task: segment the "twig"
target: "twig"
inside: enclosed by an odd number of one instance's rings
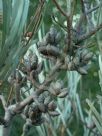
[[[86,17],[87,23],[88,23],[88,27],[89,31],[93,29],[94,27],[94,23],[93,25],[91,14],[86,14],[89,10],[90,8],[90,4],[88,0],[81,0],[83,1],[84,9],[84,13]]]
[[[34,18],[35,20],[34,21],[34,25],[32,29],[32,34],[29,38],[24,46],[24,47],[27,46],[30,41],[36,32],[37,29],[39,25],[39,23],[41,19],[43,6],[44,6],[44,1],[42,1],[39,5],[36,11]],[[27,33],[27,32],[26,31],[26,33]]]
[[[38,12],[34,12],[36,13],[35,14],[30,22],[27,27],[26,31],[24,35],[26,35],[29,29],[33,23],[34,20],[35,22],[35,18],[38,16]],[[45,0],[39,0],[39,4],[40,3],[39,5],[41,5],[44,4]],[[36,11],[38,11],[39,8],[40,10],[40,6],[38,6],[37,10]]]
[[[53,14],[52,17],[52,18],[56,24],[57,24],[67,32],[67,27],[62,25],[59,21],[58,22]],[[76,33],[78,32],[73,28],[71,28],[72,31]]]
[[[85,9],[83,0],[81,0],[81,3],[82,13],[85,13]]]
[[[20,103],[21,97],[20,96],[21,84],[16,82],[14,85],[15,93],[16,102],[17,104]]]
[[[95,7],[87,11],[86,14],[92,13],[92,12],[96,10],[101,6],[102,6],[102,4],[100,4]]]
[[[66,26],[64,26],[56,20],[54,15],[52,15],[52,18],[56,24],[57,24],[67,32],[67,30]]]
[[[7,101],[7,107],[9,103],[9,101],[11,98],[13,91],[13,87],[11,87],[9,95]]]
[[[52,0],[54,4],[55,4],[57,8],[63,16],[64,16],[68,18],[68,16],[63,10],[57,2],[56,0]]]
[[[35,14],[35,16],[33,16],[33,18],[28,25],[26,29],[26,32],[24,34],[25,37],[28,32],[30,27],[35,19],[37,11]]]

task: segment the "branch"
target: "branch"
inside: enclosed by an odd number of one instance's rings
[[[85,9],[83,0],[81,0],[81,3],[82,13],[85,13]]]
[[[9,104],[9,102],[12,96],[13,91],[13,87],[11,87],[7,100],[7,107]]]
[[[98,31],[102,29],[102,22],[99,26],[94,29],[92,29],[94,30],[90,32],[85,34],[86,35],[84,35],[80,37],[79,38],[77,42],[75,43],[78,44],[91,37],[92,36]]]
[[[49,74],[46,78],[44,83],[38,88],[40,89],[36,89],[38,90],[33,94],[28,97],[21,102],[19,103],[21,104],[17,105],[19,106],[14,108],[14,112],[17,113],[21,111],[26,105],[31,104],[34,100],[35,98],[36,100],[36,95],[39,95],[45,91],[45,87],[55,78],[55,72],[59,70],[59,69],[62,64],[61,62],[57,62],[55,66],[54,66]]]
[[[78,23],[76,27],[76,31],[79,32],[83,22],[86,16],[87,15],[98,9],[102,4],[100,4],[95,7],[87,11],[86,13],[82,13],[82,15],[81,15]]]
[[[9,136],[10,134],[10,130],[12,119],[13,118],[15,114],[13,112],[12,113],[14,106],[8,106],[10,107],[6,108],[5,112],[4,121],[3,132],[3,136]]]
[[[15,90],[15,94],[16,102],[19,103],[21,99],[20,95],[21,85],[21,84],[16,82],[14,85]]]
[[[72,38],[71,30],[72,24],[72,22],[70,16],[67,18],[67,27],[68,39],[68,43],[66,51],[67,54],[67,50],[68,51],[72,52],[72,48],[73,48],[71,44]]]
[[[63,16],[65,16],[67,20],[67,26],[68,40],[68,44],[66,50],[66,54],[68,50],[70,51],[72,47],[71,44],[71,40],[72,42],[71,38],[71,34],[72,22],[71,16],[66,14],[61,7],[57,2],[56,0],[52,0],[56,6],[57,8]]]
[[[37,87],[35,88],[39,89],[40,83],[39,84],[36,80],[37,77],[34,77],[35,71],[36,70],[32,70],[30,73],[30,76],[28,78],[32,83],[34,87]]]

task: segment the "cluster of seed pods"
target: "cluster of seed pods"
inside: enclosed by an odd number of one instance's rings
[[[59,32],[57,32],[57,30],[53,27],[51,27],[49,31],[42,40],[41,42],[38,42],[38,49],[39,51],[42,55],[47,57],[48,58],[52,58],[52,57],[56,59],[58,59],[62,61],[62,67],[60,68],[65,69],[69,71],[76,71],[83,75],[83,74],[87,74],[87,66],[89,62],[92,58],[93,57],[93,53],[88,50],[88,49],[82,46],[78,47],[76,46],[74,42],[73,37],[72,38],[72,43],[71,47],[72,45],[71,51],[69,50],[65,54],[65,48],[60,48],[61,46],[59,45],[61,40],[61,36]],[[64,46],[68,46],[68,40],[66,39],[68,37],[64,37],[66,38],[63,40],[63,43],[66,45]],[[74,43],[74,47],[73,45]]]

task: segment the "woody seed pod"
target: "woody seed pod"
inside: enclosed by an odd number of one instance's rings
[[[40,46],[42,47],[38,47],[39,52],[44,55],[47,56],[48,52],[47,54],[46,46]]]
[[[30,59],[31,70],[38,68],[37,67],[38,62],[38,58],[36,54],[33,54],[33,55]]]
[[[38,107],[40,111],[45,113],[46,111],[45,105],[43,103],[39,103],[38,106]]]
[[[60,33],[56,33],[58,34],[55,36],[55,43],[58,44],[61,38],[61,34]]]
[[[93,54],[94,53],[90,52],[88,53],[85,55],[84,55],[83,59],[86,61],[90,60],[92,58]]]
[[[59,93],[60,94],[61,89],[63,86],[63,81],[62,83],[59,79],[55,84],[53,82],[51,85],[50,90],[51,94],[55,95],[56,97]]]
[[[57,108],[57,107],[54,101],[51,101],[48,105],[48,110],[53,111]]]
[[[48,97],[46,97],[44,101],[44,105],[48,105],[50,102],[50,96]]]
[[[29,113],[29,117],[32,121],[35,117],[36,113],[35,113],[32,111],[30,111]]]
[[[38,126],[42,124],[42,122],[43,124],[45,120],[42,116],[41,118],[36,120],[32,120],[32,124],[36,126]]]
[[[60,51],[58,47],[48,45],[47,48],[48,55],[55,57],[61,56],[60,55]]]
[[[48,91],[53,95],[56,96],[58,96],[56,95],[60,93],[59,90],[55,90],[51,85]]]
[[[54,40],[54,36],[53,36],[48,32],[45,37],[47,44],[53,44]]]
[[[48,111],[49,115],[54,116],[52,117],[59,116],[60,115],[58,111],[49,111],[49,113]]]
[[[65,88],[61,90],[63,91],[58,95],[59,98],[63,98],[67,96],[68,94],[68,90],[69,89]]]
[[[46,39],[48,42],[49,43],[54,45],[55,43],[55,38],[57,34],[57,31],[54,27],[53,25],[50,29],[49,34],[48,32],[48,37],[46,37]]]
[[[44,39],[41,41],[40,41],[37,43],[38,47],[42,46],[46,46],[47,45],[47,41]]]
[[[53,84],[53,88],[58,89],[56,90],[63,88],[63,84],[64,85],[62,81],[63,80],[57,80],[55,84]]]
[[[45,98],[43,98],[45,97],[41,94],[38,99],[39,103],[44,103]]]
[[[80,62],[80,61],[79,57],[74,57],[73,62],[75,66],[79,66]]]
[[[83,49],[81,52],[81,58],[83,59],[85,55],[86,55],[90,52],[86,49]]]
[[[68,70],[74,70],[74,63],[72,61],[68,63]]]
[[[80,74],[85,75],[87,74],[87,70],[86,72],[85,68],[81,67],[80,66],[77,70]]]
[[[68,54],[65,58],[65,64],[68,64],[70,62],[71,58]]]
[[[34,99],[35,103],[38,107],[41,112],[45,112],[46,110],[45,106],[42,102],[41,104],[37,98]]]
[[[57,35],[57,31],[55,27],[53,26],[51,26],[49,33],[50,31],[50,35],[53,35],[55,37]]]

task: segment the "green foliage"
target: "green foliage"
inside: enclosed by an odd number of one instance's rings
[[[13,1],[9,0],[9,1],[4,0],[3,2],[2,0],[3,8],[3,20],[2,37],[2,44],[0,46],[0,77],[1,79],[4,78],[4,74],[6,77],[7,72],[8,74],[10,69],[10,71],[16,67],[18,63],[22,53],[19,52],[21,52],[23,48],[21,46],[20,42],[23,30],[25,23],[27,17],[29,4],[28,0],[22,1],[24,0],[19,0]],[[18,53],[14,54],[15,50]],[[16,63],[13,63],[14,62]]]
[[[92,113],[92,117],[93,121],[95,124],[101,135],[102,135],[102,118],[100,114],[99,112],[98,114],[98,112],[92,103],[87,99],[86,101],[88,104]]]

